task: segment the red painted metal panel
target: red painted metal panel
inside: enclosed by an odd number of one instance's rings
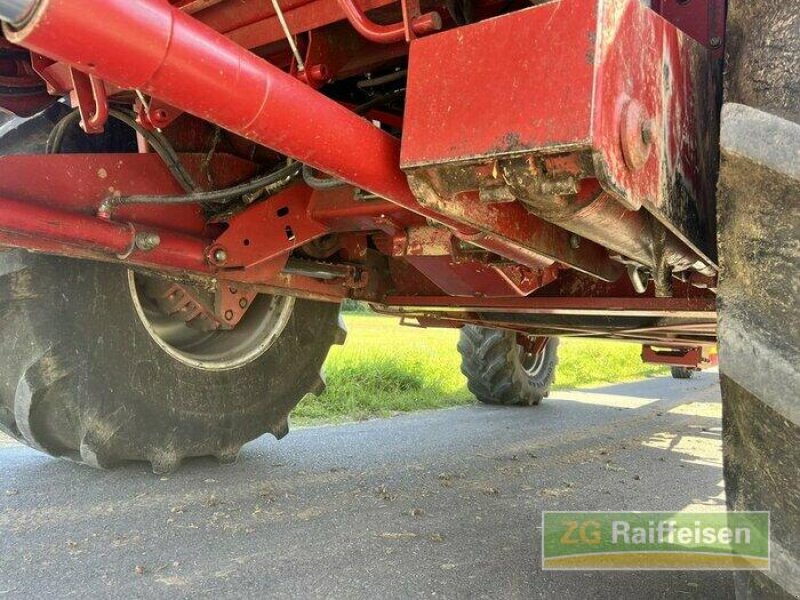
[[[711,252],[709,206],[713,199],[713,161],[716,126],[710,91],[710,53],[638,0],[559,0],[412,42],[401,164],[406,171],[464,163],[481,164],[518,154],[590,153],[594,160],[594,173],[608,193],[632,210],[644,206],[701,255]]]
[[[419,256],[407,255],[404,259],[416,268],[446,293],[452,296],[458,296],[478,298],[526,296],[539,287],[543,281],[541,270],[530,272],[528,277],[510,277],[501,267],[476,261],[456,261],[450,256]]]
[[[112,195],[154,194],[159,195],[179,194],[184,193],[157,154],[59,154],[55,155],[17,155],[0,157],[0,195],[36,204],[94,215],[102,201]],[[206,220],[199,205],[166,205],[152,206],[133,205],[119,207],[115,212],[115,218],[121,221],[132,221],[145,225],[161,226],[180,232],[198,235],[203,232]],[[253,163],[230,155],[218,154],[209,164],[211,178],[220,186],[225,187],[253,175]],[[182,161],[197,180],[203,181],[207,176],[199,167],[205,155],[195,154],[182,154]]]
[[[289,251],[329,232],[326,226],[312,219],[309,214],[309,203],[313,190],[299,184],[283,191],[266,201],[255,204],[227,220],[228,228],[215,240],[214,249],[223,248],[228,255],[223,268],[248,268],[284,255],[288,257]]]
[[[701,177],[711,177],[710,173],[699,173],[699,155],[710,149],[701,143],[704,128],[714,124],[702,121],[702,106],[705,100],[708,54],[701,46],[636,0],[605,0],[597,38],[593,138],[597,161],[603,161],[597,172],[605,188],[633,209],[644,204],[658,213],[673,199],[670,193],[675,187],[674,178],[680,177],[682,186],[697,200],[701,200]],[[650,150],[641,167],[632,166],[626,158],[622,144],[628,135],[644,137],[646,128]],[[636,128],[629,132],[624,117],[631,104],[639,109],[642,117]]]
[[[533,149],[557,149],[586,147],[590,144],[592,111],[591,92],[594,73],[594,58],[597,0],[561,0],[413,41],[411,45],[405,123],[401,161],[403,168],[512,154]]]
[[[676,348],[668,350],[656,350],[650,345],[643,345],[642,349],[641,358],[643,362],[657,364],[672,366],[681,366],[693,368],[698,368],[704,361],[703,353],[701,347],[687,348]]]
[[[652,7],[667,20],[699,42],[721,56],[725,27],[726,0],[651,0]]]

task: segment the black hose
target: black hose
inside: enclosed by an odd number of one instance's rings
[[[178,204],[195,203],[216,204],[225,203],[232,199],[258,191],[266,191],[270,193],[274,193],[290,182],[300,173],[301,164],[294,162],[277,170],[244,183],[228,188],[205,192],[195,192],[190,194],[173,196],[153,195],[140,195],[116,197],[109,197],[101,205],[100,212],[107,212],[120,205],[139,204]]]
[[[373,108],[384,104],[392,100],[401,96],[406,92],[405,88],[400,88],[373,98],[356,107],[353,111],[357,114],[364,114]]]
[[[75,109],[59,120],[50,132],[47,139],[45,152],[48,154],[55,154],[60,152],[63,139],[69,126],[77,122],[80,118],[80,112]]]
[[[348,185],[343,181],[333,177],[316,177],[313,170],[310,166],[304,164],[302,168],[302,176],[306,185],[315,190],[327,190],[342,187]]]
[[[164,162],[173,176],[186,192],[195,192],[198,188],[192,177],[181,163],[176,153],[164,136],[159,133],[148,130],[138,124],[132,116],[122,111],[110,109],[109,116],[123,123],[133,129],[143,137]],[[61,148],[68,129],[80,120],[80,112],[76,109],[65,116],[55,125],[47,139],[46,153],[52,154],[61,152]]]
[[[407,74],[407,70],[403,70],[397,71],[370,79],[365,79],[357,82],[356,85],[359,89],[366,89],[378,86],[405,78]]]
[[[132,116],[122,111],[111,109],[108,115],[127,125],[144,137],[153,149],[161,158],[176,180],[188,194],[172,196],[140,195],[107,198],[100,206],[100,212],[108,212],[121,205],[134,204],[180,204],[193,203],[214,204],[225,203],[234,198],[258,191],[273,195],[300,174],[307,186],[317,190],[328,190],[348,185],[345,181],[332,177],[316,178],[311,167],[297,163],[290,164],[276,171],[242,184],[229,188],[207,192],[197,192],[198,187],[191,176],[181,163],[175,151],[163,135],[146,129],[137,123]],[[48,137],[46,151],[49,154],[60,152],[68,128],[80,120],[80,113],[76,108],[57,123]],[[354,112],[360,114],[401,94],[406,90],[400,89],[377,97],[357,107]]]
[[[181,204],[190,203],[213,204],[225,203],[232,199],[256,192],[265,193],[271,195],[281,190],[299,174],[301,167],[301,163],[292,163],[282,168],[247,182],[229,188],[199,193],[197,185],[181,163],[177,154],[163,135],[146,129],[137,123],[133,116],[118,110],[110,109],[109,116],[126,124],[144,137],[153,149],[160,157],[178,182],[188,194],[171,196],[147,195],[138,195],[107,198],[100,206],[99,212],[110,212],[117,206],[131,204]],[[58,121],[48,136],[46,150],[48,154],[59,153],[68,129],[80,120],[80,113],[77,108]]]

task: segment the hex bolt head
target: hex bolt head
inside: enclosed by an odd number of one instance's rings
[[[217,264],[224,264],[228,257],[226,250],[222,248],[218,248],[213,251],[211,258]]]
[[[232,310],[226,310],[224,314],[225,319],[229,321],[233,319],[234,314]]]
[[[721,46],[722,42],[721,38],[716,36],[710,38],[709,43],[712,48],[718,48]]]
[[[580,236],[576,235],[574,233],[570,235],[569,240],[569,244],[572,249],[579,249],[581,244],[581,240]]]
[[[239,304],[240,308],[244,309],[245,308],[248,306],[248,302],[247,299],[243,298],[242,297],[239,301]]]
[[[154,249],[159,246],[161,241],[159,235],[155,233],[142,232],[135,235],[134,242],[137,249],[144,251],[149,251]]]

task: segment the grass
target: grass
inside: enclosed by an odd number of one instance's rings
[[[460,358],[456,348],[458,329],[425,329],[399,326],[397,319],[366,314],[345,314],[349,333],[346,345],[333,348],[326,364],[327,391],[320,398],[306,397],[293,412],[293,422],[302,424],[356,420],[417,410],[441,408],[474,403],[474,399],[467,389],[465,379],[459,370]],[[666,368],[641,363],[639,345],[604,341],[563,339],[559,349],[560,362],[557,371],[555,389],[573,388],[632,380],[667,373]]]

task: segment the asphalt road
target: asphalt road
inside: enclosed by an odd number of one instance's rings
[[[676,510],[691,506],[720,511],[724,504],[721,469],[719,392],[716,373],[708,372],[686,382],[662,378],[580,392],[557,392],[538,409],[467,407],[338,426],[296,429],[280,443],[268,436],[246,446],[238,463],[227,467],[205,459],[187,462],[178,473],[159,478],[141,464],[105,473],[48,458],[16,444],[0,440],[0,598],[190,598],[445,597],[625,599],[632,598],[732,598],[731,575],[721,572],[542,572],[539,542],[541,511],[581,509]]]

